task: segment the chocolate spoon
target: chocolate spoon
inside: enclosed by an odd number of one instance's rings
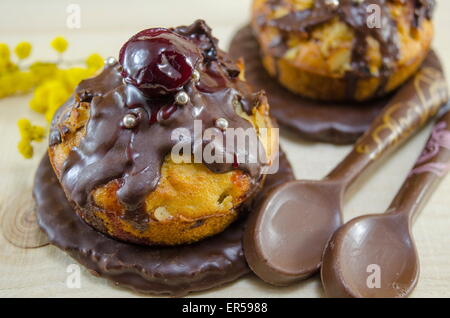
[[[447,101],[447,86],[439,63],[436,58],[428,58],[421,70],[395,94],[380,115],[376,118],[367,132],[359,139],[351,153],[322,181],[293,181],[275,188],[260,204],[260,208],[250,215],[243,241],[245,257],[252,271],[263,280],[274,285],[286,285],[310,276],[319,270],[323,251],[329,238],[342,225],[342,202],[347,189],[363,171],[389,151],[397,147],[436,114],[440,106]]]
[[[419,274],[419,261],[411,230],[411,224],[413,220],[421,210],[432,192],[450,167],[450,115],[448,111],[437,123],[423,152],[398,193],[385,214],[363,216],[354,219],[337,230],[330,240],[324,253],[321,273],[323,285],[327,295],[333,297],[404,297],[410,294],[416,285]]]

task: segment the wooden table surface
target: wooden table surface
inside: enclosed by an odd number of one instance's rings
[[[208,0],[96,1],[78,0],[81,10],[81,29],[68,29],[66,25],[68,1],[1,0],[0,41],[13,45],[21,41],[31,41],[34,47],[32,59],[50,59],[55,57],[48,44],[55,35],[64,35],[71,45],[65,59],[78,59],[94,52],[107,56],[116,56],[121,44],[131,35],[142,29],[153,26],[171,26],[187,24],[198,18],[203,18],[213,27],[214,33],[221,41],[221,46],[226,48],[234,31],[248,21],[250,0],[212,1]],[[13,246],[0,235],[0,297],[139,297],[140,295],[115,287],[103,279],[92,276],[85,269],[81,269],[81,288],[68,288],[66,283],[73,260],[55,247],[47,246],[35,249],[23,249]],[[0,218],[8,213],[33,210],[31,191],[35,171],[41,156],[45,153],[45,143],[35,148],[36,156],[31,160],[22,159],[15,148],[19,138],[16,126],[17,119],[26,116],[43,125],[44,119],[34,113],[27,107],[30,95],[0,99]],[[429,202],[414,226],[414,233],[421,262],[421,277],[412,297],[450,297],[450,177],[446,177]],[[367,213],[380,213],[384,211],[400,186],[427,139],[431,127],[427,127],[396,152],[375,167],[355,186],[345,205],[345,220]],[[282,143],[294,167],[298,178],[317,179],[322,177],[346,155],[351,147],[306,142],[293,135],[283,134]],[[263,283],[253,276],[249,276],[229,285],[192,296],[219,297],[318,297],[323,296],[319,278],[315,277],[299,284],[286,288],[274,288]],[[448,74],[450,63],[450,44],[448,18],[450,14],[450,1],[438,2],[435,20],[437,34],[433,45],[444,62]]]

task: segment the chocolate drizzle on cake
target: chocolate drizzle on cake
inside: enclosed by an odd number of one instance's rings
[[[126,208],[125,218],[138,224],[145,224],[148,216],[143,210],[145,197],[159,184],[161,166],[174,145],[181,140],[190,144],[194,135],[194,120],[202,120],[202,130],[213,127],[217,118],[226,118],[230,128],[252,128],[252,124],[236,113],[234,100],[241,100],[243,108],[247,111],[263,102],[261,94],[253,94],[248,86],[237,78],[239,70],[217,46],[217,40],[211,34],[211,29],[200,19],[191,26],[169,29],[197,46],[202,56],[197,57],[195,68],[200,74],[200,81],[191,80],[181,88],[190,96],[189,102],[182,106],[175,103],[173,94],[148,97],[138,88],[123,80],[121,65],[107,65],[101,74],[94,78],[83,81],[76,90],[75,95],[63,108],[72,107],[76,104],[89,102],[90,117],[87,123],[85,135],[78,146],[72,150],[61,171],[61,181],[68,195],[81,208],[91,204],[91,192],[113,180],[119,181],[118,199]],[[235,149],[231,155],[246,159],[246,163],[240,163],[238,167],[225,163],[204,164],[213,172],[222,173],[238,168],[246,172],[251,176],[255,190],[261,180],[263,164],[258,153],[250,152],[246,149]],[[64,135],[57,123],[65,110],[60,110],[55,118],[50,135],[50,145],[58,144],[64,139]],[[126,114],[133,114],[137,119],[137,125],[132,129],[123,128],[122,121]],[[191,135],[181,135],[179,140],[171,140],[172,132],[178,128],[185,128]],[[202,145],[194,145],[193,152],[208,141],[202,139]]]
[[[282,32],[281,38],[274,42],[270,52],[279,59],[285,54],[287,48],[286,41],[288,33],[295,32],[306,34],[313,28],[328,22],[337,17],[354,30],[354,40],[351,61],[351,69],[345,73],[349,82],[347,95],[352,98],[358,78],[366,78],[371,76],[366,55],[368,47],[367,37],[371,37],[378,41],[382,62],[378,75],[380,79],[379,92],[383,91],[389,77],[392,73],[395,63],[399,58],[400,49],[396,22],[390,13],[388,3],[394,0],[339,0],[337,5],[330,5],[330,1],[324,0],[315,0],[312,8],[304,10],[291,12],[286,15],[276,19],[270,19],[264,16],[258,17],[257,22],[262,26],[267,25],[278,29]],[[435,5],[435,0],[395,0],[411,8],[412,25],[418,28],[424,19],[430,19]],[[380,9],[381,27],[371,27],[368,22],[374,13],[371,5],[375,5]],[[268,0],[268,5],[274,11],[285,0]]]

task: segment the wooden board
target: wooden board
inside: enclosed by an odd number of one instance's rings
[[[77,1],[81,7],[81,28],[71,30],[66,27],[66,2],[1,0],[0,12],[11,12],[0,19],[0,41],[13,45],[25,40],[34,44],[33,58],[51,59],[55,57],[48,44],[55,35],[65,35],[71,44],[66,59],[78,59],[96,51],[104,56],[117,55],[121,43],[134,33],[146,27],[163,25],[168,26],[191,23],[195,18],[204,18],[213,27],[222,47],[227,48],[233,32],[248,21],[250,0],[222,1],[195,0],[137,1],[109,1],[105,9],[106,2]],[[105,280],[93,276],[81,267],[80,288],[69,288],[66,283],[74,269],[74,261],[55,247],[49,246],[33,249],[23,249],[10,244],[0,234],[0,297],[136,297],[141,296],[113,286]],[[33,160],[23,160],[16,151],[16,145],[19,138],[16,123],[19,118],[28,117],[39,123],[43,123],[44,119],[34,113],[27,107],[30,96],[9,97],[0,101],[0,219],[7,213],[24,213],[33,209],[31,190],[35,170],[42,155],[45,151],[45,144],[40,144],[35,150],[37,154]],[[450,195],[450,177],[447,177],[433,196],[415,225],[414,231],[421,260],[421,279],[412,297],[450,297]],[[386,208],[403,181],[428,136],[429,130],[428,126],[407,144],[384,161],[369,173],[355,186],[345,205],[345,220],[362,214],[382,212]],[[282,143],[295,168],[297,177],[313,179],[321,178],[348,153],[350,147],[306,142],[291,134],[283,134]],[[266,285],[253,276],[248,276],[240,281],[209,292],[193,295],[211,297],[319,297],[323,295],[318,277],[287,288],[277,288]],[[450,65],[450,42],[448,38],[448,16],[450,12],[450,1],[440,1],[435,20],[437,32],[434,46],[441,57],[448,72]]]

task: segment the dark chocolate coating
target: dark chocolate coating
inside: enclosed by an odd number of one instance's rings
[[[72,257],[91,271],[114,282],[119,285],[142,293],[164,295],[183,296],[191,292],[200,291],[218,286],[235,280],[249,272],[243,253],[241,241],[245,224],[245,219],[238,220],[222,233],[194,244],[175,247],[148,247],[120,242],[95,230],[78,217],[66,197],[52,169],[47,156],[45,156],[38,169],[35,180],[34,195],[37,206],[37,214],[39,225],[48,236],[51,243],[68,253]],[[295,179],[291,167],[285,155],[281,152],[280,161],[280,168],[277,174],[267,176],[264,188],[256,195],[255,202],[260,201],[266,192],[280,184]]]
[[[254,36],[250,26],[246,26],[238,31],[232,41],[229,52],[232,57],[236,59],[243,57],[246,66],[245,75],[248,82],[256,89],[261,89],[267,93],[271,110],[271,115],[277,119],[280,125],[289,129],[308,140],[326,142],[337,144],[350,144],[355,142],[357,138],[365,132],[381,110],[389,102],[389,97],[377,100],[360,103],[355,102],[343,103],[319,102],[304,98],[291,92],[280,84],[266,72],[260,60],[259,45]]]
[[[123,217],[140,228],[148,226],[149,218],[143,203],[148,194],[152,192],[158,184],[160,177],[160,170],[165,158],[179,140],[172,140],[172,134],[175,129],[184,129],[190,132],[190,138],[185,135],[183,141],[192,146],[194,154],[203,144],[194,144],[194,122],[201,119],[203,131],[214,126],[217,118],[225,118],[229,124],[229,128],[238,128],[249,129],[254,141],[258,139],[251,123],[236,113],[234,104],[241,103],[243,109],[248,112],[263,103],[264,95],[260,93],[254,94],[250,87],[238,78],[239,71],[223,51],[217,48],[218,40],[212,36],[211,30],[204,21],[199,20],[190,26],[172,29],[188,43],[199,48],[200,57],[196,67],[200,75],[200,82],[191,80],[183,88],[191,99],[185,106],[175,105],[174,94],[148,98],[136,87],[123,81],[119,65],[109,65],[96,77],[82,81],[77,88],[73,98],[62,107],[77,107],[77,103],[89,102],[90,117],[86,127],[86,132],[79,145],[73,148],[62,167],[60,180],[70,200],[76,203],[82,216],[92,204],[91,195],[93,190],[117,179],[121,185],[117,192],[117,197],[126,209]],[[222,163],[203,163],[212,171],[218,173],[239,169],[246,171],[251,178],[251,189],[248,196],[258,189],[262,178],[265,156],[257,151],[263,147],[225,149],[226,141],[221,149],[215,149],[228,156],[246,160],[235,167],[230,159]],[[55,145],[64,140],[65,132],[58,124],[63,110],[59,110],[53,122],[50,137],[50,146]],[[124,116],[133,113],[138,120],[137,126],[132,129],[125,129],[122,123]],[[174,107],[175,111],[165,118],[168,109]],[[218,133],[222,133],[217,127]]]

